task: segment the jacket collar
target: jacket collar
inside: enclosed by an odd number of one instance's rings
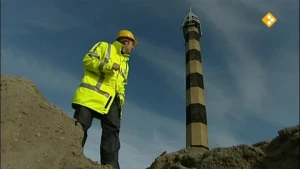
[[[130,56],[131,55],[126,54],[122,54],[121,49],[122,51],[123,45],[123,44],[117,41],[114,41],[113,44],[116,49],[118,53],[118,54],[122,55],[125,60],[128,61]]]

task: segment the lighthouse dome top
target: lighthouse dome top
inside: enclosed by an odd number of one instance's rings
[[[189,4],[190,6],[190,10],[186,17],[185,16],[184,23],[193,21],[199,23],[200,25],[200,20],[199,20],[197,15],[195,15],[192,11],[191,4]]]
[[[186,16],[184,20],[184,21],[181,26],[183,31],[184,35],[186,34],[186,29],[187,31],[188,27],[196,27],[198,30],[200,34],[200,38],[201,37],[203,33],[202,32],[201,23],[197,15],[196,15],[192,12],[191,3],[189,3],[190,9],[189,13]]]

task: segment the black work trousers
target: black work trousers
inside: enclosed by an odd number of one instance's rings
[[[76,120],[75,124],[80,123],[84,132],[84,136],[82,142],[82,147],[84,147],[86,140],[88,136],[88,129],[91,127],[93,119],[94,118],[101,120],[102,132],[100,147],[101,164],[105,165],[108,164],[112,165],[116,169],[120,169],[118,159],[120,147],[119,133],[120,131],[120,113],[121,109],[119,100],[116,96],[107,115],[103,115],[92,110],[86,107],[77,104],[74,116]]]

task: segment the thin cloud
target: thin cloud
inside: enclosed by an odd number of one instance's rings
[[[259,22],[252,22],[249,18],[249,12],[240,12],[243,10],[233,10],[232,6],[227,3],[226,4],[216,1],[194,2],[196,11],[201,14],[205,14],[205,20],[211,22],[214,27],[218,28],[219,32],[214,32],[221,37],[225,37],[233,52],[229,55],[226,55],[231,73],[235,78],[235,85],[237,86],[240,102],[239,102],[245,109],[252,110],[252,113],[259,114],[265,114],[263,117],[267,119],[272,119],[273,121],[282,125],[289,123],[288,120],[281,119],[281,123],[273,118],[267,118],[268,116],[273,117],[275,113],[271,107],[274,107],[274,102],[266,105],[266,102],[274,97],[274,89],[271,84],[278,80],[271,78],[272,71],[276,71],[279,66],[268,64],[269,68],[265,66],[266,63],[262,61],[264,57],[265,53],[252,52],[259,47],[254,44],[249,44],[247,36],[252,35],[256,32],[263,31],[266,27]],[[267,12],[270,10],[276,12],[276,15],[281,16],[288,15],[284,12],[294,7],[290,4],[287,6],[280,6],[281,2],[277,1],[271,4],[266,2],[257,2],[251,1],[252,13],[258,12],[264,14],[263,11]],[[298,48],[286,48],[283,44],[283,47],[277,48],[273,58],[275,62],[279,63],[279,59],[275,61],[276,58],[281,57],[283,53],[289,53],[289,61],[294,62],[293,66],[294,74],[298,74],[298,71],[295,71],[298,66]],[[281,71],[281,75],[291,83],[298,83],[297,78],[289,78],[291,71],[286,71],[285,68],[290,69],[291,65],[287,62],[280,62]],[[297,88],[293,87],[281,92],[288,92],[290,93]],[[290,43],[293,46],[299,42],[291,40]],[[299,100],[295,95],[290,97]],[[235,1],[234,5],[242,5]],[[245,7],[248,1],[244,5],[245,10],[249,8]],[[202,8],[204,2],[206,7],[207,8]],[[249,22],[243,24],[244,20]],[[294,32],[290,32],[292,36]],[[296,110],[289,110],[293,112]],[[289,84],[283,84],[286,86]],[[293,117],[297,114],[293,114]]]
[[[222,3],[219,1],[198,1],[193,3],[196,12],[201,16],[205,15],[204,20],[219,30],[218,32],[214,32],[217,36],[224,37],[228,43],[232,50],[231,54],[225,56],[227,59],[229,68],[233,77],[235,77],[235,85],[237,86],[239,97],[239,102],[236,103],[241,105],[245,108],[252,111],[252,113],[256,112],[259,114],[263,113],[265,118],[274,115],[264,112],[275,112],[271,108],[266,111],[267,107],[273,107],[274,103],[266,105],[266,100],[272,100],[274,94],[274,90],[276,90],[269,86],[277,80],[274,78],[270,78],[271,72],[277,70],[278,66],[268,64],[268,67],[264,66],[267,64],[263,60],[265,54],[254,52],[259,46],[247,42],[249,36],[259,32],[266,28],[259,20],[254,22],[248,17],[250,12],[254,13],[258,11],[258,14],[265,14],[264,12],[271,10],[275,12],[277,16],[287,16],[286,10],[294,9],[293,5],[289,4],[289,6],[281,6],[279,0],[270,5],[266,2],[251,1],[252,12],[247,6],[245,1],[243,5],[235,1],[234,5],[239,6],[243,6],[245,10],[249,9],[249,12],[242,12],[243,9],[235,10],[232,5]],[[282,57],[284,53],[289,55],[289,61],[294,63],[292,65],[295,75],[292,79],[291,75],[292,71],[286,71],[286,68],[291,69],[291,64],[287,62],[281,62],[280,67],[285,69],[279,70],[285,79],[291,77],[287,81],[293,84],[298,84],[297,78],[295,77],[299,72],[295,70],[298,66],[298,50],[295,43],[299,43],[296,40],[287,42],[296,48],[286,48],[284,44],[282,48],[276,49],[275,55],[273,58],[278,65],[280,61],[274,58]],[[281,119],[280,124],[286,124],[289,122]],[[289,93],[297,89],[294,85],[294,88],[290,88]],[[295,95],[291,98],[299,100]],[[289,32],[295,37],[293,32]],[[295,109],[290,111],[295,112]],[[204,9],[202,5],[206,6]],[[243,21],[250,21],[246,23]],[[288,85],[286,82],[284,86]],[[276,122],[280,121],[278,120],[272,122]],[[296,115],[295,113],[292,117]]]
[[[136,50],[137,56],[139,56],[146,61],[152,64],[164,77],[170,85],[176,92],[180,92],[181,99],[185,99],[185,60],[183,56],[184,56],[184,46],[182,46],[182,53],[180,53],[174,50],[168,46],[160,45],[156,45],[146,40],[142,37],[138,37],[139,41],[142,45]],[[153,51],[155,51],[155,54],[153,54]]]
[[[77,17],[75,17],[61,10],[58,5],[57,5],[52,1],[39,1],[33,0],[29,3],[24,1],[24,5],[22,3],[23,1],[8,1],[3,3],[3,23],[10,23],[4,25],[10,25],[11,23],[20,25],[24,29],[14,28],[14,29],[21,33],[27,33],[31,30],[26,30],[26,28],[30,29],[33,26],[37,26],[47,30],[54,31],[63,31],[74,28],[79,27],[83,28],[84,30],[92,28],[85,21]],[[6,27],[3,27],[6,33],[12,32]],[[26,5],[30,4],[30,10],[23,6],[28,6]],[[13,7],[14,11],[7,11]],[[12,21],[18,20],[21,22],[17,23]]]
[[[235,78],[235,83],[238,88],[240,96],[243,100],[244,106],[251,105],[251,107],[256,107],[261,106],[260,104],[263,98],[267,91],[266,90],[265,73],[263,69],[260,61],[258,60],[261,58],[248,49],[254,46],[249,47],[244,44],[245,35],[250,33],[250,35],[254,31],[260,30],[258,24],[254,24],[250,22],[244,22],[248,19],[247,15],[237,11],[238,10],[233,10],[233,6],[228,4],[229,3],[224,4],[219,1],[204,1],[200,2],[194,2],[195,13],[205,14],[205,21],[208,21],[219,31],[214,33],[221,37],[224,37],[232,51],[231,55],[226,55],[231,73]],[[207,8],[201,8],[204,4]]]
[[[14,75],[23,76],[31,80],[35,83],[40,87],[50,90],[54,90],[63,93],[70,93],[74,91],[80,82],[81,79],[79,79],[68,73],[59,67],[52,65],[50,65],[42,60],[37,60],[32,58],[39,58],[32,55],[34,54],[29,54],[24,51],[19,50],[17,51],[6,48],[2,48],[1,59],[1,72],[7,74]]]

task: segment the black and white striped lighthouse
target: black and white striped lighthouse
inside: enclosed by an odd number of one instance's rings
[[[200,43],[200,39],[202,34],[200,21],[196,15],[192,13],[191,4],[190,5],[190,11],[186,17],[182,25],[183,32],[185,41],[186,63],[186,147],[201,147],[208,150],[208,135],[207,122],[205,100],[205,96],[203,76],[203,70],[202,65]]]

